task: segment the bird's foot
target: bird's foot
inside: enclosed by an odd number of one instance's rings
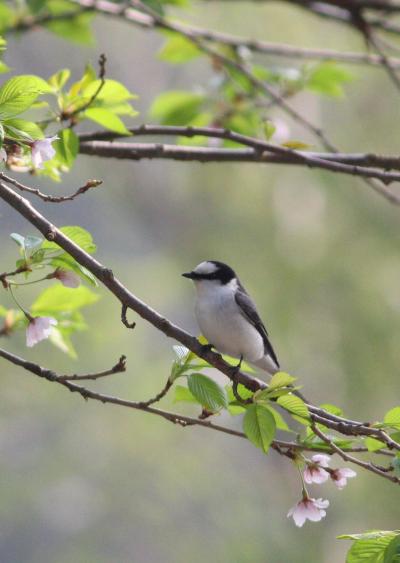
[[[205,344],[202,344],[202,351],[205,353],[212,351],[213,347],[214,348],[213,344],[209,343]]]
[[[241,397],[238,391],[238,386],[239,382],[237,377],[240,370],[243,359],[243,357],[241,354],[240,359],[240,360],[237,366],[232,366],[231,371],[231,376],[233,383],[232,388],[234,396],[239,403],[245,405],[250,404],[253,402],[252,398],[244,399]]]

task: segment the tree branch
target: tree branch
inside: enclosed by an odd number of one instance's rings
[[[80,264],[88,269],[99,281],[103,283],[116,298],[125,306],[132,309],[145,320],[168,337],[174,338],[204,360],[227,376],[231,381],[235,379],[251,391],[267,388],[265,383],[239,370],[233,375],[231,366],[225,362],[221,356],[207,349],[195,338],[168,320],[135,296],[116,278],[111,270],[103,265],[83,250],[58,229],[34,208],[31,203],[15,192],[5,184],[0,182],[0,198],[6,202],[33,225],[49,240],[53,241],[73,257]],[[314,423],[319,423],[342,434],[352,436],[372,436],[385,443],[389,449],[400,451],[400,445],[381,429],[371,427],[367,424],[339,417],[308,403],[311,419]]]

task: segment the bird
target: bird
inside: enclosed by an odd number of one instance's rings
[[[196,291],[195,315],[202,334],[209,342],[208,348],[215,348],[219,353],[229,355],[240,359],[236,369],[240,369],[243,360],[272,375],[280,370],[280,365],[276,354],[269,339],[268,333],[254,302],[247,292],[233,269],[225,263],[215,260],[208,260],[200,263],[191,271],[181,275],[193,281]]]

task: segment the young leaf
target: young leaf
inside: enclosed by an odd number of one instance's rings
[[[38,77],[31,75],[22,75],[11,78],[4,83],[0,90],[0,119],[8,119],[16,116],[29,108],[40,94],[50,92],[51,88],[45,81]]]
[[[400,430],[400,407],[394,407],[385,414],[384,419],[384,423],[391,427],[395,429]]]
[[[154,101],[150,111],[151,116],[166,125],[185,125],[189,123],[196,117],[199,112],[201,107],[205,100],[205,96],[185,91],[170,91],[161,94]]]
[[[81,285],[80,287],[74,289],[65,287],[60,284],[57,284],[45,289],[37,298],[31,306],[31,311],[36,314],[46,315],[44,314],[53,315],[59,313],[75,311],[85,306],[93,304],[99,299],[98,295],[94,293],[86,287]]]
[[[268,408],[259,404],[252,404],[247,409],[243,421],[243,430],[249,440],[257,447],[261,448],[266,454],[275,435],[276,427],[275,418]]]
[[[94,40],[90,25],[94,16],[92,13],[86,12],[67,19],[54,19],[43,24],[44,26],[55,34],[65,39],[84,45],[94,45]],[[58,10],[54,8],[58,2],[53,1],[52,3],[48,2],[48,8],[52,8],[50,11],[54,13]]]
[[[17,140],[35,140],[44,138],[44,134],[42,130],[36,123],[17,118],[4,120],[3,124],[7,137]]]
[[[79,140],[77,136],[72,129],[68,128],[63,130],[58,134],[59,138],[54,143],[54,147],[56,151],[58,161],[65,165],[69,168],[71,168],[76,157],[78,153],[79,147]]]
[[[286,387],[292,384],[297,378],[292,376],[285,372],[278,372],[273,375],[273,376],[270,381],[268,388],[269,391],[271,391],[279,388]]]
[[[175,64],[180,64],[185,63],[201,55],[201,52],[195,44],[182,36],[174,33],[170,35],[158,54],[158,58],[164,61]]]
[[[68,69],[62,69],[56,73],[51,76],[48,80],[49,85],[57,92],[61,91],[69,79],[72,72]]]
[[[382,442],[376,439],[371,437],[367,437],[364,442],[366,447],[367,447],[368,451],[372,452],[377,451],[385,447],[385,443]]]
[[[79,226],[65,226],[59,230],[84,250],[89,253],[92,254],[96,252],[96,246],[93,241],[92,235],[87,231],[83,228]],[[42,245],[42,249],[48,249],[61,250],[61,248],[54,242],[45,240]]]
[[[17,233],[11,233],[10,236],[11,239],[14,240],[21,249],[25,249],[25,237]]]
[[[309,412],[307,406],[302,399],[292,394],[282,396],[277,399],[277,403],[286,410],[291,413],[305,419],[309,419]]]
[[[89,119],[97,123],[107,129],[120,134],[129,136],[131,134],[124,124],[120,118],[116,115],[111,110],[103,108],[90,108],[85,111],[84,115]]]
[[[175,390],[174,403],[179,402],[198,403],[197,399],[195,398],[187,387],[186,387],[178,385],[175,386]]]
[[[322,62],[312,69],[306,81],[306,87],[311,90],[330,96],[337,97],[342,97],[344,94],[343,85],[352,80],[353,76],[349,71],[339,66],[333,62]]]
[[[228,403],[225,390],[212,379],[200,373],[194,373],[187,376],[189,390],[201,405],[213,412],[218,410],[221,408],[226,408]]]

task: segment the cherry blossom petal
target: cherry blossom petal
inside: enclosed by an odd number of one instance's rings
[[[340,469],[336,469],[336,470],[332,472],[331,477],[335,484],[339,490],[343,489],[347,484],[347,479],[350,478],[356,477],[357,473],[353,470],[349,468],[342,468]]]
[[[49,317],[36,317],[30,320],[26,331],[26,344],[28,347],[32,347],[36,344],[42,340],[47,339],[50,335],[52,330],[52,326],[56,325],[57,321],[53,318]]]
[[[56,152],[51,143],[60,137],[54,136],[44,139],[35,141],[32,146],[32,163],[35,168],[43,169],[43,162],[50,160],[55,156]]]
[[[302,527],[307,519],[314,522],[319,521],[326,516],[325,508],[329,507],[329,501],[322,499],[304,498],[295,505],[295,506],[290,509],[287,515],[288,517],[292,517],[297,527]]]
[[[316,463],[322,467],[328,467],[331,459],[329,455],[323,454],[314,454],[311,459]]]
[[[65,287],[72,288],[76,288],[80,286],[81,281],[79,276],[73,272],[68,270],[57,269],[54,275],[54,277],[60,281]]]

